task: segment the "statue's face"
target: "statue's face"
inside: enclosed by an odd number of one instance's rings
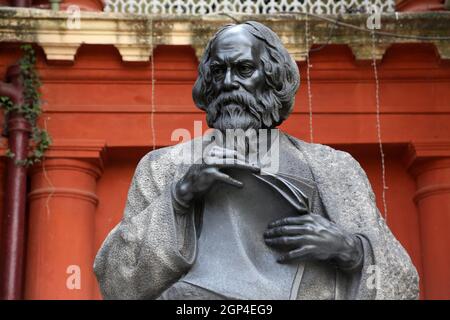
[[[262,68],[260,58],[263,48],[262,43],[240,26],[236,26],[220,34],[212,47],[211,54],[211,70],[213,77],[213,86],[217,92],[231,92],[235,90],[244,90],[254,96],[264,88],[265,79]]]
[[[261,60],[261,55],[264,49],[262,42],[253,36],[240,26],[235,26],[222,32],[217,38],[211,48],[210,59],[210,70],[212,77],[212,88],[214,92],[214,99],[208,107],[208,123],[213,127],[221,130],[228,129],[247,129],[252,128],[256,129],[261,128],[261,121],[258,117],[259,104],[258,97],[264,92],[265,86],[265,77]]]

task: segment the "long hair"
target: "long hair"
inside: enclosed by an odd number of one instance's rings
[[[270,29],[261,23],[253,21],[248,21],[241,24],[246,30],[256,38],[263,42],[266,52],[261,57],[266,84],[275,98],[274,105],[275,125],[278,125],[289,116],[293,108],[296,93],[300,84],[300,75],[297,65],[285,48],[277,35]],[[205,111],[214,98],[214,94],[212,86],[212,76],[210,70],[210,54],[211,48],[219,35],[226,30],[236,25],[230,24],[219,29],[217,33],[211,38],[207,45],[198,67],[198,77],[193,88],[192,95],[195,103],[197,107]]]

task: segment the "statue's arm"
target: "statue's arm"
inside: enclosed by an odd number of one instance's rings
[[[362,234],[355,234],[360,243],[363,252],[360,266],[354,270],[339,269],[336,286],[336,298],[340,300],[343,299],[354,299],[373,300],[376,296],[376,289],[373,284],[372,273],[371,269],[374,264],[373,251],[369,239]]]
[[[375,197],[370,183],[364,171],[356,160],[348,154],[345,154],[349,168],[355,168],[354,177],[358,177],[362,183],[357,185],[361,192],[366,194],[371,203],[367,208],[369,209],[362,210],[361,220],[365,227],[361,234],[363,238],[365,260],[358,283],[358,286],[353,288],[354,297],[358,299],[417,299],[419,292],[419,279],[417,271],[406,251],[392,233],[378,209],[375,202]]]
[[[195,228],[192,214],[179,215],[174,213],[171,195],[172,184],[170,178],[164,179],[160,170],[167,176],[171,176],[166,169],[156,166],[160,169],[155,173],[150,161],[159,161],[149,158],[142,159],[136,170],[129,192],[123,219],[110,233],[104,242],[95,259],[94,270],[98,280],[102,294],[107,299],[148,299],[155,298],[182,275],[191,266],[195,251]]]
[[[369,181],[364,171],[356,160],[350,154],[321,145],[305,143],[290,136],[290,140],[300,150],[302,150],[314,172],[315,178],[321,184],[323,200],[329,213],[337,223],[353,234],[359,234],[365,237],[364,255],[366,260],[361,271],[363,276],[367,277],[367,281],[375,281],[375,299],[417,299],[419,278],[416,269],[406,251],[393,235],[389,229],[376,206],[375,196]],[[360,278],[357,282],[356,295],[352,296],[358,299],[372,298],[373,289],[368,296],[364,292],[366,281]]]

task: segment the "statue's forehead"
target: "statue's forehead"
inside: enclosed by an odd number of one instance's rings
[[[219,34],[212,45],[211,50],[211,57],[220,59],[220,60],[237,58],[246,59],[254,59],[259,51],[261,44],[259,40],[257,39],[244,28],[241,26],[233,26]]]

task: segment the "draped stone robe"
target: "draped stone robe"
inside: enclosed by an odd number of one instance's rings
[[[361,272],[349,274],[334,268],[326,262],[306,262],[295,299],[416,299],[418,295],[418,278],[416,270],[404,249],[391,233],[377,209],[374,195],[366,175],[358,163],[348,154],[323,145],[306,143],[281,132],[280,137],[280,172],[297,175],[307,175],[315,182],[318,192],[318,214],[322,214],[346,231],[356,234],[363,244],[364,252],[364,262]],[[190,165],[180,164],[180,159],[193,145],[193,141],[153,151],[147,154],[138,164],[129,192],[123,220],[109,233],[95,259],[94,268],[104,299],[153,299],[175,284],[187,274],[195,263],[198,245],[197,240],[195,214],[178,215],[174,212],[171,195],[174,182],[179,181]],[[215,292],[219,297],[222,292]]]

